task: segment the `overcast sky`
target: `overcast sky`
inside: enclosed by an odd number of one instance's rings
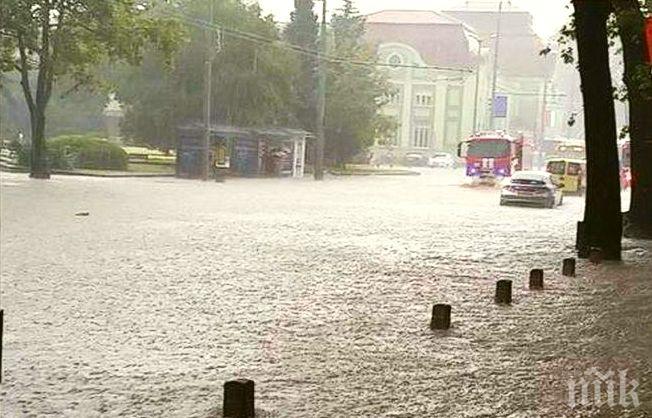
[[[522,10],[527,10],[534,16],[535,30],[542,36],[547,38],[554,35],[561,26],[567,21],[570,11],[566,7],[571,0],[511,0],[512,5]],[[386,9],[438,10],[464,7],[466,1],[462,0],[357,0],[356,5],[364,14]],[[265,12],[274,14],[278,21],[288,21],[295,0],[257,0]],[[328,0],[329,14],[341,7],[342,0]],[[498,2],[489,0],[473,0],[469,2],[476,5],[481,4],[491,5]]]

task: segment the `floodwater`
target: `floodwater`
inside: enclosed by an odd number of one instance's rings
[[[57,177],[47,183],[8,173],[1,174],[1,306],[5,310],[4,379],[0,389],[2,416],[131,417],[219,417],[223,383],[235,377],[255,379],[257,408],[267,417],[453,417],[652,416],[652,246],[626,240],[623,264],[578,262],[578,278],[560,277],[561,259],[573,255],[575,224],[582,214],[582,199],[570,197],[556,210],[498,206],[498,190],[461,187],[461,173],[435,169],[417,177],[332,178],[319,185],[307,179],[234,179],[222,184],[165,179],[104,179]],[[568,379],[579,379],[591,366],[603,373],[627,370],[627,379],[636,380],[637,407],[630,391],[620,406],[568,406]],[[433,303],[450,303],[453,307],[453,328],[447,332],[431,332],[428,326]],[[514,303],[509,308],[492,303],[497,279],[514,279]],[[538,267],[546,270],[546,291],[527,291],[527,271]]]

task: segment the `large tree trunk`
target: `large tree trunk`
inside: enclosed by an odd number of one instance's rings
[[[645,19],[641,10],[638,0],[612,0],[616,12],[618,28],[623,48],[624,70],[624,82],[627,87],[629,104],[631,151],[632,192],[630,210],[626,217],[625,235],[634,238],[643,238],[652,239],[652,86],[652,76],[649,65],[646,61],[648,54],[645,38]]]
[[[35,109],[35,113],[31,118],[31,136],[32,140],[31,153],[30,177],[40,179],[48,179],[50,176],[47,164],[47,159],[45,147],[45,120],[44,109],[39,109]]]
[[[40,179],[46,179],[50,178],[45,142],[45,114],[52,90],[54,68],[52,60],[50,28],[50,13],[49,2],[43,2],[42,7],[46,8],[40,13],[41,33],[40,40],[41,44],[37,54],[39,61],[36,90],[35,94],[32,93],[29,76],[30,66],[30,56],[31,52],[25,44],[21,33],[18,34],[18,49],[20,61],[19,69],[21,76],[21,84],[30,115],[31,135],[30,177]]]
[[[609,64],[608,38],[606,22],[611,10],[609,1],[573,0],[575,11],[576,37],[584,108],[587,163],[587,188],[583,228],[578,228],[578,234],[583,233],[578,239],[580,255],[588,255],[589,248],[596,247],[602,249],[604,260],[621,260],[622,221],[617,141],[615,115]]]

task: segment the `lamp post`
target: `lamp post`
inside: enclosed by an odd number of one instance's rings
[[[499,4],[497,23],[497,28],[495,38],[494,60],[493,64],[492,85],[491,91],[490,110],[490,126],[491,130],[495,130],[494,104],[496,95],[497,85],[498,62],[501,31],[503,1],[501,0]]]
[[[322,13],[322,17],[319,40],[320,44],[318,58],[318,72],[317,95],[317,107],[316,130],[317,142],[315,155],[314,176],[315,180],[319,181],[323,180],[324,174],[324,163],[325,131],[324,127],[325,119],[326,97],[326,66],[325,57],[327,50],[327,0],[322,0],[323,6]]]
[[[478,122],[477,124],[478,116],[478,107],[479,91],[480,77],[482,54],[482,40],[478,39],[478,60],[476,68],[475,85],[474,101],[473,122],[473,132],[474,134],[478,132]]]
[[[210,169],[209,171],[210,160],[209,156],[210,152],[211,124],[212,100],[212,64],[214,56],[214,29],[212,26],[214,22],[214,0],[209,0],[209,11],[210,27],[206,29],[207,47],[205,60],[204,103],[204,120],[203,151],[201,161],[201,169],[200,173],[203,180],[208,180]]]

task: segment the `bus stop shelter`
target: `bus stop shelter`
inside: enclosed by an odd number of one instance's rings
[[[300,178],[304,177],[308,143],[314,137],[308,131],[288,128],[246,128],[223,125],[211,126],[209,143],[206,151],[204,126],[198,125],[179,127],[177,146],[177,176],[183,178],[201,178],[201,166],[205,152],[209,152],[210,171],[220,170],[234,176],[255,177],[263,176]]]

